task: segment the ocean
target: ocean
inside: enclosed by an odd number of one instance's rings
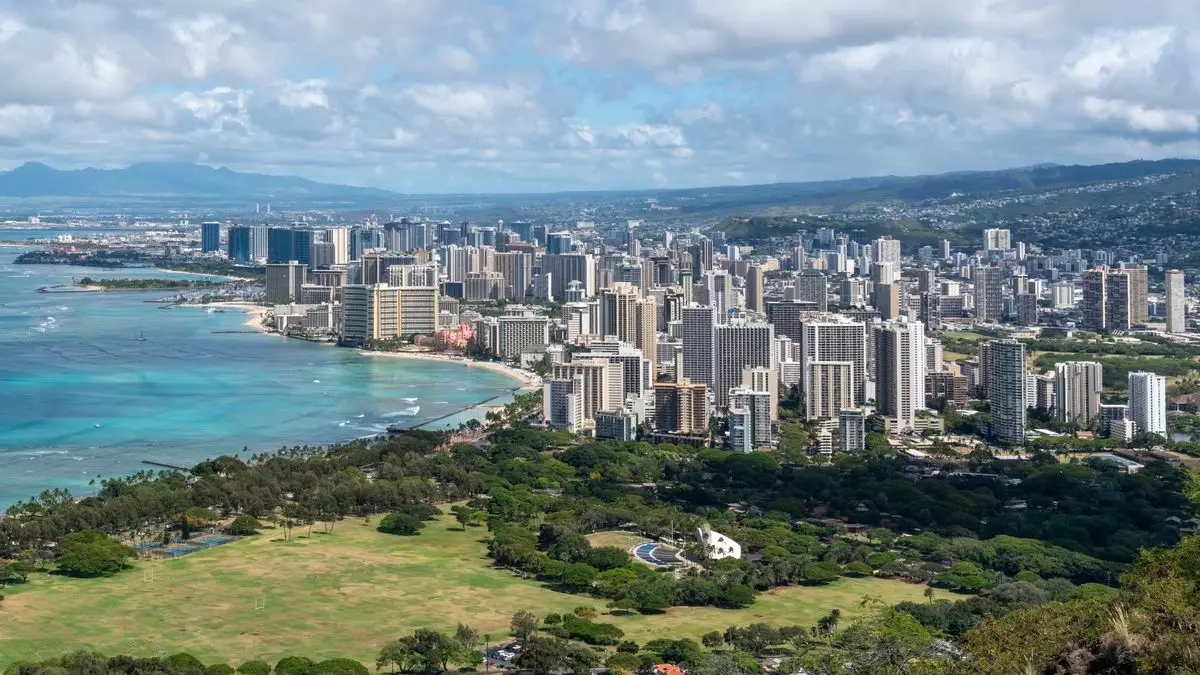
[[[209,313],[201,308],[169,308],[149,302],[170,292],[100,293],[37,293],[39,287],[70,283],[73,277],[127,278],[168,276],[156,270],[14,265],[13,261],[23,249],[0,246],[0,508],[52,488],[69,488],[77,497],[90,494],[98,480],[148,468],[147,460],[187,466],[207,457],[274,450],[284,446],[339,442],[383,432],[389,423],[417,423],[457,412],[433,428],[453,427],[477,413],[458,410],[489,400],[507,401],[518,382],[498,373],[459,365],[371,356],[351,350],[251,332],[244,312]],[[0,242],[55,234],[0,230]]]

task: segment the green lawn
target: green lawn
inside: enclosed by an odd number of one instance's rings
[[[0,670],[15,661],[44,659],[79,647],[149,656],[189,651],[208,663],[238,663],[258,657],[272,662],[289,653],[319,658],[350,656],[372,664],[380,644],[420,627],[451,628],[463,621],[496,638],[507,634],[508,617],[519,608],[546,615],[589,603],[604,611],[603,601],[562,594],[488,565],[482,528],[462,532],[450,517],[444,517],[413,538],[382,535],[361,520],[341,521],[330,535],[316,533],[284,542],[273,532],[171,561],[138,562],[136,568],[110,579],[80,580],[37,574],[26,585],[9,587],[0,606]],[[891,604],[905,600],[922,601],[923,586],[869,579],[843,579],[828,587],[792,587],[763,595],[751,609],[733,611],[708,608],[677,608],[658,616],[600,616],[640,641],[665,635],[694,636],[731,625],[761,622],[810,625],[834,606],[853,616],[867,593]],[[257,597],[265,597],[265,609],[254,611]]]

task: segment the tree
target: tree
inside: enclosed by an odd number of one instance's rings
[[[578,591],[585,590],[590,587],[599,572],[593,567],[585,563],[573,563],[567,566],[562,578],[562,583],[571,590]]]
[[[601,657],[597,652],[590,648],[580,645],[568,644],[566,648],[565,660],[565,664],[569,671],[575,675],[588,675],[591,669],[601,665]]]
[[[236,670],[227,664],[211,664],[213,665],[206,666],[203,671],[204,675],[234,675],[235,671]]]
[[[425,669],[444,671],[448,669],[450,660],[456,655],[458,645],[450,637],[442,633],[429,629],[418,629],[410,636],[401,639],[401,643],[416,655]]]
[[[714,649],[724,644],[724,639],[720,632],[716,631],[711,631],[702,636],[701,641],[704,646],[710,649]]]
[[[85,530],[70,534],[63,538],[59,546],[58,569],[60,573],[70,576],[85,577],[111,576],[127,567],[128,560],[134,556],[134,550],[123,545],[100,532],[92,530]]]
[[[474,648],[478,646],[480,640],[480,636],[479,632],[470,626],[459,622],[455,632],[454,638],[457,643],[466,648]]]
[[[568,655],[566,643],[560,639],[545,637],[531,637],[523,641],[523,648],[516,662],[520,668],[530,670],[536,675],[548,675],[553,671],[563,668],[566,664]]]
[[[237,536],[248,536],[258,534],[262,526],[258,520],[248,515],[238,515],[227,528],[229,534]]]
[[[420,663],[420,658],[399,639],[386,644],[382,647],[376,662],[377,671],[389,666],[394,673],[398,668],[402,673],[416,668]]]
[[[451,508],[456,520],[460,525],[463,531],[467,531],[467,526],[477,524],[483,512],[465,505],[456,505]]]
[[[511,631],[514,636],[523,641],[528,640],[537,629],[538,623],[537,617],[532,613],[524,610],[520,610],[512,615],[510,622]]]
[[[377,529],[380,532],[405,536],[410,536],[417,535],[424,526],[424,522],[411,515],[403,513],[392,513],[381,519]]]

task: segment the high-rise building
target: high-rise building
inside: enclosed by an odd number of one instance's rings
[[[584,379],[581,375],[576,377],[555,379],[551,378],[546,379],[543,386],[543,414],[545,422],[552,427],[563,428],[575,434],[584,428],[583,397]]]
[[[507,287],[506,281],[503,274],[499,272],[485,271],[481,272],[468,272],[464,281],[464,299],[470,301],[504,300]]]
[[[597,411],[618,409],[623,401],[623,372],[621,364],[602,359],[582,359],[567,363],[553,365],[552,375],[553,379],[572,379],[578,377],[582,379],[583,388],[583,419],[591,423]]]
[[[974,288],[975,311],[977,321],[985,323],[999,322],[1003,312],[1003,293],[1002,270],[996,267],[988,266],[976,266],[972,272]]]
[[[346,286],[343,291],[344,302],[343,309],[343,342],[350,345],[359,345],[371,341],[396,339],[400,337],[398,310],[399,297],[393,288],[384,284],[356,284]]]
[[[1011,230],[998,228],[984,230],[984,247],[986,251],[1000,251],[1012,249],[1011,240]]]
[[[803,322],[798,340],[792,336],[792,340],[799,343],[802,375],[805,379],[802,389],[807,391],[809,363],[817,362],[848,362],[853,364],[853,388],[854,404],[859,405],[866,401],[867,353],[866,327],[862,321],[854,321],[838,315],[816,315]]]
[[[864,410],[855,408],[841,410],[838,415],[839,427],[839,444],[841,452],[846,453],[858,452],[865,450],[866,426],[866,415]]]
[[[867,283],[865,279],[855,277],[841,280],[839,292],[839,306],[844,309],[854,307],[861,307],[867,304]]]
[[[987,390],[991,408],[991,421],[990,432],[996,438],[1015,443],[1024,442],[1027,411],[1027,397],[1025,345],[1014,340],[989,341],[986,356],[986,370],[988,374]]]
[[[439,314],[440,296],[437,287],[397,286],[382,284],[348,284],[343,290],[343,342],[353,345],[361,344],[366,341],[391,340],[435,333],[438,329],[437,319]]]
[[[795,277],[790,299],[803,302],[810,302],[815,304],[818,310],[823,312],[828,310],[828,279],[825,274],[818,270],[804,270]]]
[[[740,385],[743,379],[743,372],[746,367],[766,368],[774,373],[774,327],[768,323],[736,319],[713,327],[713,372],[715,405],[719,410],[728,407],[730,390]],[[687,360],[685,343],[685,366]]]
[[[777,335],[785,336],[794,341],[799,341],[802,329],[802,325],[805,319],[819,313],[818,304],[810,302],[797,300],[784,300],[766,302],[766,314],[768,322],[775,326]]]
[[[1071,361],[1056,364],[1054,379],[1054,405],[1055,417],[1059,422],[1071,424],[1087,425],[1097,418],[1100,412],[1103,369],[1099,362]]]
[[[527,296],[532,282],[533,274],[532,270],[533,256],[523,251],[514,251],[495,254],[496,271],[503,275],[505,286],[505,297],[520,300]]]
[[[901,254],[901,242],[889,236],[885,236],[874,241],[874,246],[875,262],[887,262],[894,263],[897,269],[898,269],[902,259]]]
[[[747,270],[745,281],[746,308],[751,311],[762,313],[766,311],[764,298],[765,286],[764,271],[761,265],[750,265]]]
[[[281,264],[268,264],[266,268],[265,287],[266,301],[271,304],[288,304],[300,301],[302,294],[302,287],[305,282],[307,265],[294,261]]]
[[[542,272],[550,274],[551,279],[551,292],[554,298],[562,298],[570,282],[578,281],[583,285],[587,298],[596,295],[596,262],[592,255],[567,253],[564,254],[547,254],[542,257]]]
[[[1074,285],[1066,281],[1054,283],[1051,287],[1052,299],[1053,306],[1057,309],[1072,308],[1075,306]]]
[[[220,223],[216,222],[206,222],[201,224],[201,249],[203,253],[216,252],[220,250]]]
[[[683,375],[692,382],[708,385],[713,385],[713,336],[715,321],[714,309],[710,306],[698,305],[689,305],[681,309],[681,321],[683,352]]]
[[[736,387],[729,392],[729,448],[737,452],[750,452],[758,448],[770,445],[773,441],[770,408],[771,395],[768,391],[748,389],[743,387]]]
[[[893,320],[899,318],[901,314],[901,288],[899,283],[875,283],[874,288],[874,306],[885,320]]]
[[[333,264],[338,265],[344,265],[348,263],[350,259],[349,234],[349,229],[344,227],[338,227],[336,228],[330,228],[325,231],[325,241],[333,246],[334,251],[333,258]]]
[[[556,232],[547,234],[546,251],[548,255],[560,255],[572,253],[572,235],[568,232]]]
[[[645,298],[641,297],[639,288],[629,283],[619,282],[601,290],[599,298],[599,334],[603,336],[614,336],[619,340],[642,350],[651,363],[653,373],[657,368],[657,302],[653,297]]]
[[[313,233],[309,230],[282,228],[269,228],[267,232],[267,253],[266,258],[268,263],[286,263],[293,260],[307,265],[311,264],[310,253]]]
[[[516,316],[510,315],[500,317],[496,320],[498,325],[496,355],[506,359],[515,359],[527,350],[536,349],[543,349],[550,344],[551,319],[540,315],[526,315]],[[613,409],[606,404],[602,409]],[[619,405],[619,397],[615,403]]]
[[[1165,276],[1165,296],[1167,333],[1186,333],[1186,307],[1185,284],[1185,273],[1179,270],[1168,270]]]
[[[1014,304],[1016,323],[1023,326],[1032,326],[1037,325],[1039,313],[1038,299],[1036,294],[1031,293],[1020,293],[1014,296]]]
[[[1167,433],[1166,412],[1166,378],[1150,372],[1130,372],[1128,376],[1128,389],[1129,393],[1128,416],[1135,424],[1139,434],[1155,434],[1165,437]]]
[[[1082,289],[1082,327],[1088,330],[1099,332],[1107,330],[1109,323],[1107,316],[1108,278],[1108,269],[1102,266],[1085,272],[1081,275]]]
[[[230,260],[240,263],[249,263],[253,258],[253,252],[251,242],[251,228],[243,226],[234,226],[229,228],[227,236],[227,255]]]
[[[310,246],[310,259],[313,269],[328,269],[334,265],[335,257],[336,253],[334,244],[327,242],[312,242]]]
[[[707,386],[702,383],[693,383],[685,377],[675,382],[662,382],[654,384],[655,398],[655,427],[660,431],[690,435],[708,434],[708,415]]]
[[[1147,268],[1143,265],[1132,265],[1123,263],[1119,271],[1128,276],[1128,290],[1129,320],[1131,325],[1145,324],[1148,319],[1148,275]]]
[[[925,351],[924,326],[918,322],[894,321],[874,326],[877,413],[889,419],[893,433],[912,431],[916,428],[916,413],[925,406]]]
[[[1107,289],[1105,314],[1106,320],[1106,329],[1113,331],[1128,331],[1134,323],[1132,277],[1123,270],[1109,270],[1107,277]]]
[[[808,371],[806,380],[805,399],[806,419],[812,420],[835,419],[841,411],[854,407],[854,364],[850,362],[811,361],[808,366]]]

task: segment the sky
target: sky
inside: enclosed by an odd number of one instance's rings
[[[411,192],[509,192],[747,184],[1012,167],[1043,163],[1092,163],[1200,155],[1200,12],[1191,0],[260,0],[0,0],[0,169],[35,160],[60,168],[117,167],[140,161],[186,161]]]

